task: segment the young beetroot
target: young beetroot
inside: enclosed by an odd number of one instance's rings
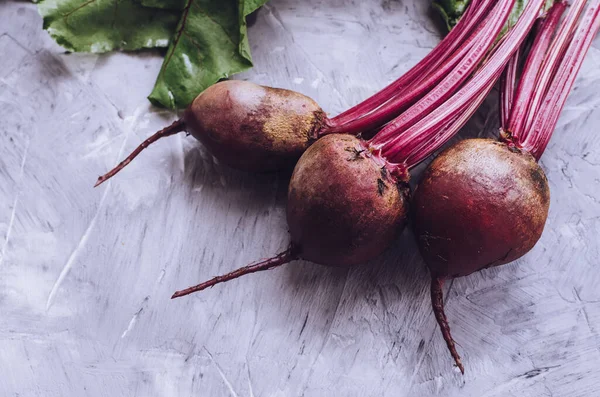
[[[454,71],[423,98],[378,133],[369,142],[347,135],[329,135],[319,140],[303,154],[296,166],[289,185],[287,217],[291,238],[290,248],[277,256],[237,270],[174,294],[174,299],[250,273],[275,267],[299,258],[307,259],[320,264],[334,266],[348,266],[364,262],[380,254],[401,231],[406,219],[408,170],[430,154],[457,132],[474,112],[498,79],[505,65],[524,39],[534,23],[543,0],[530,0],[520,19],[502,42],[488,55],[489,50],[503,26],[514,4],[514,0],[501,0],[492,10],[483,29],[478,32],[473,52],[459,63]],[[477,64],[486,54],[490,57],[469,81],[451,98],[440,105],[436,99],[448,96],[446,92],[465,69]],[[399,141],[394,133],[394,129],[402,130]],[[421,139],[410,139],[414,135]],[[382,134],[386,139],[378,139]]]
[[[453,69],[476,44],[474,32],[480,31],[484,20],[494,4],[493,0],[473,0],[472,4],[452,31],[421,61],[401,77],[375,95],[334,118],[329,119],[315,101],[303,95],[289,90],[266,87],[243,81],[224,81],[211,86],[198,96],[185,111],[182,118],[148,138],[123,161],[106,174],[98,178],[95,187],[111,178],[128,164],[149,145],[161,138],[185,131],[204,144],[221,163],[240,170],[260,172],[270,171],[293,166],[303,152],[316,140],[325,135],[335,133],[348,133],[355,134],[375,129],[388,122],[421,98]],[[453,90],[463,81],[457,79]],[[461,79],[468,77],[468,71]]]
[[[588,48],[600,25],[600,1],[594,0],[575,31],[580,16],[586,4],[586,0],[576,0],[555,34],[556,28],[566,7],[564,2],[556,2],[540,25],[524,66],[518,86],[514,93],[516,58],[508,68],[502,85],[501,108],[502,129],[500,142],[489,139],[470,139],[459,142],[441,153],[427,168],[413,198],[412,207],[414,226],[420,250],[432,275],[431,292],[432,306],[444,338],[457,365],[462,369],[461,361],[455,347],[444,311],[442,289],[444,280],[467,275],[488,267],[501,265],[513,261],[527,253],[540,238],[546,221],[549,205],[549,188],[545,174],[537,163],[555,127],[558,117]]]
[[[328,135],[311,146],[303,155],[294,170],[288,190],[287,217],[291,238],[304,259],[321,264],[337,266],[348,266],[363,263],[381,253],[404,227],[407,209],[407,188],[390,172],[385,160],[366,149],[363,141],[351,135]]]
[[[297,259],[305,259],[323,265],[339,267],[363,263],[384,251],[405,226],[408,200],[408,189],[388,168],[389,164],[381,157],[367,149],[364,141],[351,135],[326,135],[314,144],[302,155],[293,172],[288,189],[287,220],[292,243],[288,249],[272,258],[264,260],[175,293],[172,298],[181,297],[247,274],[276,267]]]
[[[326,119],[325,114],[314,100],[295,91],[261,86],[250,82],[234,80],[228,80],[214,84],[198,95],[186,110],[181,118],[168,127],[151,136],[113,170],[98,178],[97,186],[112,177],[128,164],[144,149],[150,144],[161,138],[185,131],[204,144],[219,161],[231,167],[251,171],[266,171],[293,165],[295,161],[318,135]]]

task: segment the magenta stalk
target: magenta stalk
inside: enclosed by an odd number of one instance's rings
[[[347,123],[352,121],[369,113],[388,101],[393,97],[401,95],[402,91],[417,83],[428,75],[447,59],[463,43],[465,39],[482,21],[493,5],[493,1],[487,0],[473,0],[457,24],[429,54],[402,76],[375,95],[331,119],[331,127],[336,129]]]

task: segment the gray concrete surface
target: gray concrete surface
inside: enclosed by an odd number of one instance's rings
[[[239,280],[178,301],[168,300],[174,290],[277,252],[288,245],[284,208],[287,181],[284,175],[248,175],[220,167],[199,144],[184,136],[172,138],[148,150],[110,183],[92,190],[93,181],[144,138],[177,116],[149,105],[146,98],[162,61],[158,53],[94,55],[66,54],[41,30],[41,19],[31,3],[2,1],[0,7],[0,396],[212,396],[250,397],[311,396],[452,396],[468,397],[541,396],[579,397],[600,395],[600,277],[599,266],[600,248],[600,55],[598,39],[589,54],[553,138],[541,162],[550,180],[552,199],[546,230],[533,252],[512,264],[453,281],[447,294],[447,313],[467,369],[464,378],[454,369],[430,309],[427,272],[408,229],[384,256],[361,268],[337,270],[302,262]],[[393,80],[428,52],[440,38],[428,15],[428,1],[274,0],[260,10],[250,33],[256,68],[238,77],[264,84],[295,89],[313,97],[333,115]],[[497,126],[496,98],[491,98],[460,135],[494,134]]]

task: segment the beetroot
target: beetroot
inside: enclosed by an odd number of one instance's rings
[[[516,81],[517,57],[510,63],[503,79],[501,97],[501,142],[488,139],[472,139],[459,142],[442,152],[427,168],[415,192],[411,208],[418,245],[432,276],[431,297],[433,310],[451,354],[460,370],[464,370],[453,340],[444,311],[442,288],[445,279],[467,275],[485,268],[505,264],[523,256],[534,246],[541,236],[548,213],[550,194],[546,176],[537,162],[548,142],[587,50],[600,26],[600,0],[594,0],[576,30],[578,20],[585,6],[585,0],[577,0],[562,23],[561,16],[566,8],[566,2],[555,3],[539,26],[517,86]]]
[[[336,266],[347,266],[363,263],[383,252],[405,226],[408,188],[391,174],[385,163],[365,149],[364,142],[350,135],[330,135],[321,139],[307,150],[294,170],[289,186],[288,194],[287,217],[292,244],[299,247],[302,258],[317,263]]]
[[[186,110],[182,118],[187,131],[195,138],[202,142],[219,161],[234,168],[252,171],[266,171],[292,166],[315,138],[325,121],[325,114],[315,101],[299,93],[289,90],[260,86],[250,82],[231,80],[215,84],[198,96]]]
[[[487,267],[501,265],[518,259],[532,248],[541,236],[549,207],[549,188],[545,174],[532,155],[507,144],[489,139],[467,139],[459,142],[441,153],[427,168],[414,194],[412,205],[415,229],[421,252],[430,269],[433,277],[455,277],[464,276]]]
[[[350,135],[328,135],[318,141],[305,152],[295,168],[289,184],[288,194],[287,217],[291,239],[290,248],[274,257],[242,268],[181,291],[174,293],[173,298],[180,297],[247,274],[272,268],[300,258],[327,266],[344,267],[363,263],[383,252],[405,227],[408,208],[408,188],[391,173],[386,162],[365,149],[364,141]]]
[[[550,195],[546,176],[531,154],[490,139],[470,139],[461,141],[441,153],[427,168],[416,190],[411,204],[415,235],[417,236],[419,249],[432,275],[431,297],[435,315],[452,356],[463,374],[464,368],[455,347],[444,311],[442,286],[444,279],[465,276],[491,266],[497,266],[514,261],[525,254],[534,246],[541,236],[548,213]]]
[[[325,121],[325,114],[315,101],[295,91],[260,86],[250,82],[231,80],[215,83],[199,95],[185,111],[182,118],[149,138],[113,170],[98,178],[97,186],[112,177],[128,164],[144,149],[150,144],[161,138],[185,131],[204,144],[219,161],[231,167],[252,171],[267,171],[292,166],[317,135]]]
[[[486,24],[474,35],[478,45],[456,66],[456,70],[445,78],[424,97],[395,119],[368,141],[345,135],[330,135],[320,139],[305,152],[297,163],[289,185],[287,215],[291,238],[290,248],[274,257],[245,267],[175,293],[172,298],[180,297],[253,272],[269,269],[299,258],[330,266],[348,266],[363,263],[380,254],[401,231],[406,221],[406,183],[409,178],[408,169],[418,164],[418,159],[429,154],[458,131],[490,91],[505,65],[532,27],[543,0],[531,0],[522,16],[503,42],[489,51],[510,13],[515,0],[501,0],[486,19]],[[466,71],[474,69],[486,54],[490,57],[470,81],[452,96],[448,93],[463,79]],[[441,98],[453,96],[446,103]]]

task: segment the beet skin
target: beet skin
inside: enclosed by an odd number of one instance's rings
[[[487,267],[500,265],[513,261],[528,252],[541,236],[548,213],[550,195],[546,176],[531,154],[490,139],[469,139],[460,142],[443,152],[429,165],[414,195],[412,206],[416,234],[421,252],[434,277],[455,277],[467,275]]]
[[[293,245],[299,248],[299,257],[319,264],[337,266],[348,266],[363,263],[375,257],[385,250],[395,237],[402,231],[405,224],[407,209],[406,189],[388,172],[383,163],[372,157],[357,138],[352,135],[327,135],[316,142],[303,154],[296,166],[289,185],[287,212],[287,219]]]
[[[258,172],[275,170],[287,167],[292,167],[305,150],[315,139],[325,119],[325,114],[315,101],[308,97],[290,90],[266,87],[243,81],[230,80],[214,84],[198,96],[186,110],[183,117],[186,131],[203,143],[220,162],[237,169]]]

